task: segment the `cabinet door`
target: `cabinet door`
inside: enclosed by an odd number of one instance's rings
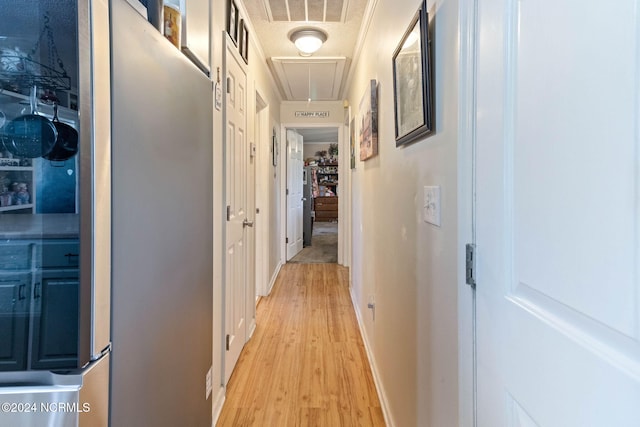
[[[26,358],[28,339],[28,328],[30,275],[25,274],[21,275],[12,275],[0,277],[0,338],[0,371],[7,371],[24,370],[26,366]]]
[[[40,281],[35,284],[33,294],[34,303],[31,369],[73,368],[77,367],[78,353],[78,318],[79,296],[79,280],[77,271],[71,272],[58,273],[48,272],[43,275]]]
[[[210,2],[206,0],[181,0],[182,26],[182,49],[199,67],[209,72],[210,66],[209,44],[211,38],[209,25],[210,11]]]

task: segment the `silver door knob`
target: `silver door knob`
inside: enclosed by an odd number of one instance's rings
[[[253,221],[249,221],[245,218],[243,222],[243,227],[253,227]]]

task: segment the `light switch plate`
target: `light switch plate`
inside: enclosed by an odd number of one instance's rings
[[[437,226],[441,226],[441,211],[440,190],[440,186],[424,186],[424,199],[423,216],[424,222],[430,223]]]

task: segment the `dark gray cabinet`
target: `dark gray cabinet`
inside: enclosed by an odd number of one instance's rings
[[[31,276],[27,274],[11,274],[0,277],[0,370],[5,371],[22,370],[26,369],[26,358],[28,346],[28,331],[30,304],[29,292]]]
[[[34,286],[32,318],[33,328],[31,342],[32,346],[31,369],[37,369],[76,368],[78,351],[78,330],[79,282],[77,272],[60,272],[45,272],[38,283]]]
[[[15,272],[5,268],[0,276],[0,348],[0,371],[13,371],[31,369],[64,369],[77,367],[78,359],[78,318],[79,300],[78,241],[73,239],[52,239],[39,242],[26,241],[22,244],[0,245],[0,257],[10,265]]]

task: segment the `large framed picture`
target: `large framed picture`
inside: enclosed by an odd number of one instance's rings
[[[431,68],[428,27],[428,17],[426,0],[423,0],[422,5],[412,20],[393,55],[394,100],[395,114],[395,130],[396,146],[403,145],[429,135],[434,131],[433,124],[432,90],[431,83]]]
[[[364,161],[378,155],[378,128],[377,81],[373,78],[366,89],[359,106],[360,131],[359,135],[360,151],[360,160]]]
[[[226,30],[232,40],[236,45],[238,44],[239,26],[239,11],[237,5],[234,0],[228,0],[227,15],[227,26]]]

